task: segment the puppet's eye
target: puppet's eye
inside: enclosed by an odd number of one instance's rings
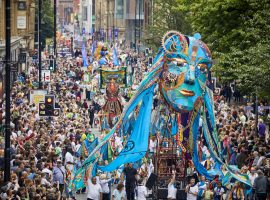
[[[177,59],[179,58],[175,59],[172,61],[173,64],[177,66],[182,67],[186,64],[186,61],[182,59]]]
[[[208,69],[207,65],[203,63],[199,64],[197,65],[199,66],[197,66],[200,71],[200,72],[205,73],[207,73]]]

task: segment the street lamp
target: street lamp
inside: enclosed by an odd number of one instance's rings
[[[38,13],[39,11],[38,18],[38,60],[39,66],[38,64],[39,68],[39,89],[42,89],[42,84],[41,75],[42,65],[41,61],[42,63],[41,56],[41,19],[42,15],[41,17],[42,8],[41,4],[42,4],[41,0],[38,0]]]
[[[10,63],[11,51],[10,53],[11,47],[11,23],[10,18],[11,20],[10,5],[11,1],[10,0],[6,0],[5,10],[6,10],[5,22],[6,24],[6,50],[5,48],[6,54],[6,60],[5,71],[6,75],[5,80],[5,141],[4,162],[4,181],[6,182],[10,181],[10,161],[11,157],[10,152],[10,135],[11,137],[10,124],[11,119],[10,115],[11,115],[10,109],[11,105],[10,98],[10,91],[11,93],[10,86],[10,74],[11,72],[10,67]]]
[[[54,55],[56,59],[57,55],[57,40],[56,42],[57,34],[57,0],[54,0]]]

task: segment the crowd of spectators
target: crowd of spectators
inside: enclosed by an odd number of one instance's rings
[[[43,89],[54,95],[61,109],[60,117],[40,117],[38,113],[38,106],[29,100],[30,91],[38,88],[38,71],[35,65],[31,64],[26,72],[21,73],[17,81],[12,85],[11,100],[11,180],[7,183],[3,183],[3,159],[4,140],[2,136],[0,142],[1,148],[0,199],[29,199],[33,200],[44,199],[59,199],[63,196],[75,199],[74,194],[68,189],[67,185],[71,172],[70,166],[81,162],[80,158],[74,157],[80,146],[83,139],[95,136],[102,123],[94,120],[102,106],[100,99],[105,97],[98,89],[93,89],[96,85],[84,86],[83,79],[82,59],[58,58],[56,71],[52,74],[50,83],[43,84]],[[261,115],[257,127],[254,113],[246,110],[244,106],[228,105],[222,95],[215,103],[216,124],[224,158],[228,164],[237,166],[242,172],[247,174],[253,186],[253,191],[247,194],[242,184],[237,182],[229,187],[222,186],[220,180],[208,180],[196,173],[195,169],[190,166],[188,171],[191,176],[196,175],[200,180],[190,178],[190,184],[186,186],[187,199],[231,199],[235,200],[246,199],[251,199],[255,196],[259,199],[265,199],[269,190],[270,165],[270,143],[267,126]],[[101,193],[104,199],[109,198],[107,194],[111,193],[114,200],[123,199],[128,195],[128,199],[132,199],[134,195],[132,191],[127,193],[123,191],[124,186],[121,180],[114,191],[108,191],[111,179],[110,174],[103,177],[94,177],[88,180],[88,187],[97,188],[88,192],[89,199],[99,199]],[[131,83],[138,84],[147,70],[145,57],[133,53],[128,55],[126,61],[122,60],[123,64],[127,65]],[[139,200],[146,199],[147,191],[144,185],[145,181],[138,178],[137,196]],[[138,172],[130,165],[123,171],[127,179],[130,178],[133,185]],[[200,147],[201,155],[210,156],[202,137],[200,141]],[[168,184],[170,199],[174,199],[173,178]],[[5,103],[1,101],[2,106],[3,124],[5,116]],[[87,97],[85,90],[93,90],[94,96]],[[215,163],[209,158],[204,164],[210,166]],[[98,81],[99,75],[95,70],[92,75]],[[124,97],[129,96],[124,92],[120,94]],[[126,190],[133,190],[135,186],[131,185],[132,188],[126,188]],[[130,88],[135,85],[130,84]],[[261,111],[266,115],[265,111]],[[151,167],[151,164],[146,167]]]

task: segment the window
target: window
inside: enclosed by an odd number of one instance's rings
[[[82,15],[82,19],[83,21],[87,21],[87,6],[83,6],[82,12],[83,10]]]
[[[96,4],[95,0],[92,0],[92,15],[95,15],[95,2]]]
[[[19,1],[18,4],[18,10],[26,10],[26,2]]]
[[[130,12],[130,0],[126,0],[126,13],[129,14]]]
[[[116,18],[119,19],[123,19],[124,15],[124,0],[116,0],[115,10],[116,12]]]

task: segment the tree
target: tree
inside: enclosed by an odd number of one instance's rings
[[[54,17],[53,8],[50,0],[42,0],[42,12],[41,17],[42,15],[41,24],[41,39],[42,49],[44,49],[46,45],[46,39],[48,38],[52,38],[54,35]],[[35,21],[36,19],[35,30],[36,30],[35,39],[36,43],[38,40],[38,5],[38,1],[36,1],[36,16]]]
[[[161,44],[161,39],[166,32],[170,30],[176,30],[181,32],[185,34],[187,34],[191,33],[191,28],[190,24],[187,23],[184,16],[184,12],[180,12],[177,8],[177,0],[155,0],[153,16],[153,24],[147,27],[145,34],[146,37],[144,38],[148,44],[149,45],[155,48],[158,48]]]
[[[257,90],[265,93],[269,91],[270,79],[269,56],[270,50],[269,46],[270,36],[270,2],[266,0],[200,0],[194,1],[178,0],[178,11],[189,13],[184,17],[191,23],[193,30],[202,34],[203,41],[207,43],[213,54],[213,56],[218,62],[214,67],[214,71],[219,78],[224,81],[237,81],[243,94],[251,94]]]

